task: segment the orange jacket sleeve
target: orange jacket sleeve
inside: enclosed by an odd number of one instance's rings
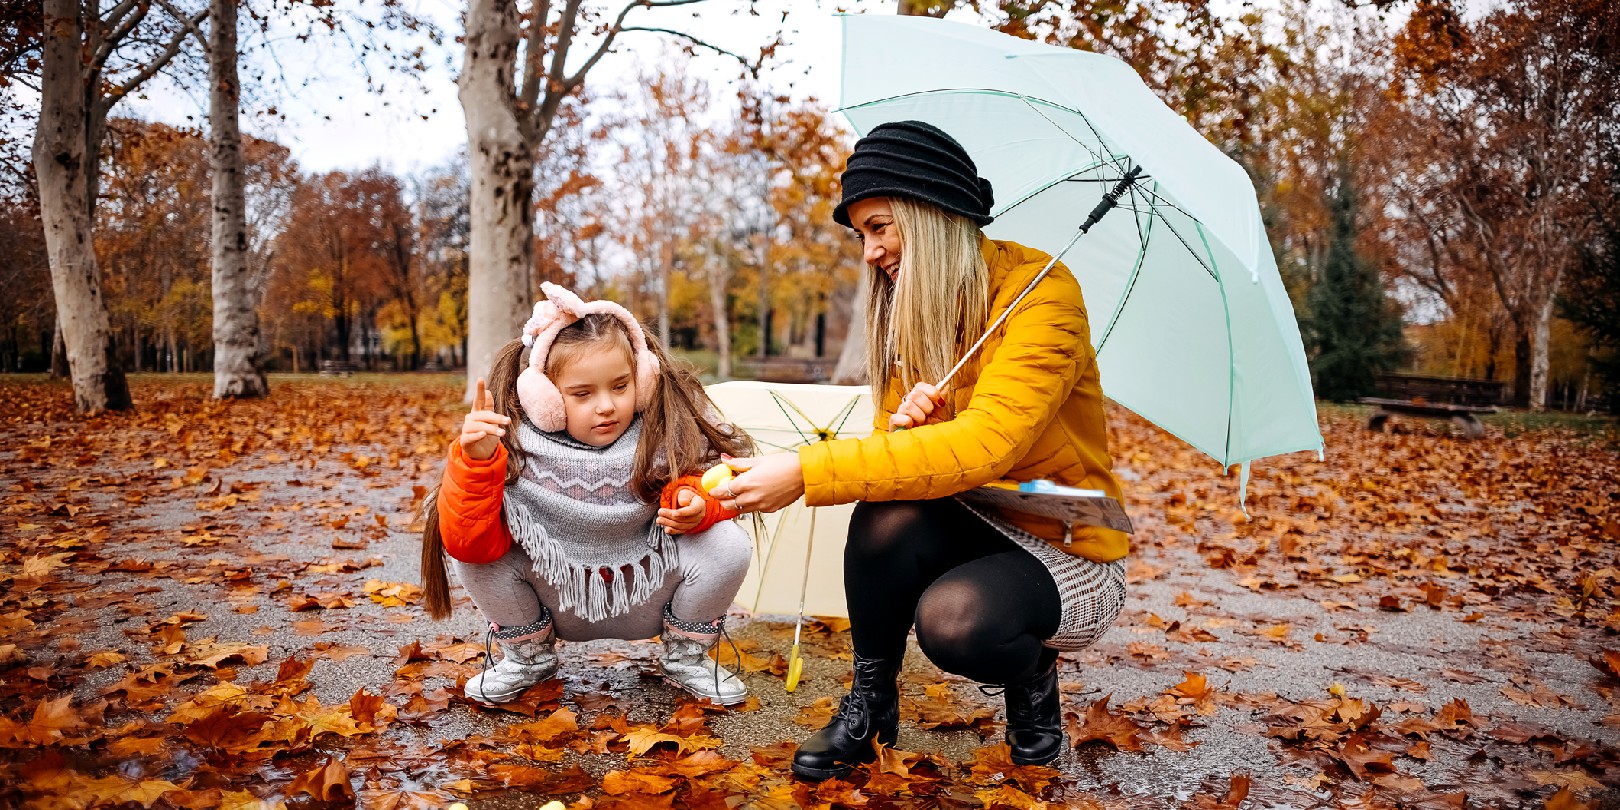
[[[503,520],[502,505],[508,453],[503,445],[498,445],[495,455],[486,460],[475,460],[466,455],[459,441],[453,441],[451,447],[437,503],[440,530],[446,554],[463,563],[485,564],[501,559],[513,542]]]
[[[675,479],[665,486],[660,495],[660,507],[672,509],[677,508],[677,496],[681,489],[692,489],[705,505],[705,512],[701,523],[685,534],[696,534],[704,531],[721,521],[734,519],[741,514],[724,508],[719,499],[712,496],[703,489],[700,476],[690,475]]]

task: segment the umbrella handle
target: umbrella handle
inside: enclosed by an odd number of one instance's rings
[[[1048,273],[1055,264],[1105,215],[1116,206],[1118,201],[1136,181],[1142,170],[1140,166],[1133,166],[1112,189],[1104,194],[1103,198],[1088,216],[1072,239],[1059,251],[1024,289],[935,387],[943,390],[970,358],[974,356],[991,334],[999,328],[1027,295]]]
[[[794,692],[801,678],[803,666],[803,662],[800,645],[796,642],[791,649],[790,658],[785,685],[785,691],[789,693]]]

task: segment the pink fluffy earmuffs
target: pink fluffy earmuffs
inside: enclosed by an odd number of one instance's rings
[[[539,429],[549,432],[562,431],[566,426],[566,414],[561,394],[554,383],[545,373],[546,362],[555,339],[562,329],[587,315],[599,313],[613,316],[622,322],[629,333],[635,358],[636,392],[636,411],[641,412],[650,404],[659,368],[658,360],[648,348],[644,332],[632,314],[619,304],[605,300],[585,302],[572,292],[548,281],[540,286],[547,299],[536,303],[532,316],[523,329],[522,342],[531,349],[528,367],[520,374],[516,385],[521,405],[526,415]]]

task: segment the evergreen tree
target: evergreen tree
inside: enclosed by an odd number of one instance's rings
[[[1331,236],[1323,267],[1306,296],[1305,333],[1307,353],[1317,396],[1339,402],[1372,393],[1375,374],[1395,367],[1405,355],[1398,309],[1387,297],[1378,270],[1361,257],[1356,248],[1358,194],[1347,156],[1341,156],[1337,173],[1337,186],[1331,205]]]
[[[1588,359],[1593,369],[1603,381],[1610,409],[1620,412],[1620,343],[1620,154],[1612,154],[1608,161],[1609,180],[1606,198],[1600,197],[1597,204],[1598,233],[1592,243],[1582,249],[1579,270],[1568,282],[1559,302],[1561,314],[1577,326],[1589,342]]]

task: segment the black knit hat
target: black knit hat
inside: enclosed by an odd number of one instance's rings
[[[991,182],[978,176],[975,164],[960,144],[941,129],[920,121],[902,121],[880,124],[857,142],[841,177],[843,196],[833,215],[835,222],[851,228],[847,209],[852,203],[872,197],[905,197],[930,203],[948,212],[968,218],[982,227],[994,220],[990,213],[994,200]]]

